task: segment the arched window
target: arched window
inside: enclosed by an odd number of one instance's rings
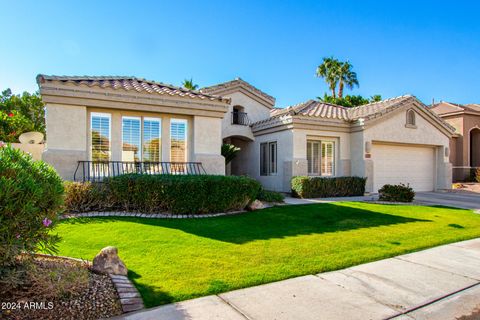
[[[406,116],[406,125],[410,127],[415,127],[416,125],[415,113],[414,110],[411,109],[407,111]]]

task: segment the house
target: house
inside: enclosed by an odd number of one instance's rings
[[[450,161],[453,166],[453,181],[464,181],[470,179],[473,170],[480,167],[480,104],[470,104],[464,105],[447,102],[441,102],[431,106],[431,110],[437,114],[448,123],[455,128],[455,133],[450,142]]]
[[[195,91],[133,77],[63,77],[39,75],[37,79],[47,111],[47,147],[43,158],[54,165],[64,178],[72,179],[80,163],[107,163],[108,170],[96,168],[98,175],[110,175],[118,163],[143,163],[141,170],[149,163],[157,161],[172,163],[200,162],[207,173],[220,174],[248,175],[260,181],[266,189],[289,192],[291,177],[299,175],[322,176],[329,177],[354,175],[367,177],[366,192],[376,192],[386,183],[409,183],[416,191],[429,191],[451,187],[451,166],[449,162],[449,140],[455,130],[413,96],[404,96],[350,109],[312,100],[285,109],[274,108],[276,99],[241,79],[237,79]],[[221,142],[234,144],[242,149],[237,156],[226,168],[220,152]],[[83,175],[86,168],[80,167]]]

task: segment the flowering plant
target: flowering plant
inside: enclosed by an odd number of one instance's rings
[[[15,111],[0,111],[0,141],[9,142],[18,142],[18,136],[23,133],[34,130],[34,125],[32,121],[23,115],[18,112],[19,111],[13,110]]]
[[[41,250],[45,252],[56,252],[56,247],[59,237],[51,232],[63,204],[63,184],[61,179],[53,168],[42,161],[33,161],[31,156],[8,145],[0,148],[0,263],[0,287],[11,285],[10,281],[20,278],[14,275],[16,271],[17,257],[22,253],[31,253],[37,250]]]

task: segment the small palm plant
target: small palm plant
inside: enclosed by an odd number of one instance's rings
[[[199,87],[199,85],[193,83],[193,79],[191,78],[190,80],[186,79],[183,81],[182,86],[187,89],[192,90],[197,90]]]
[[[221,155],[224,156],[225,160],[225,164],[227,164],[233,160],[241,149],[231,144],[222,144],[221,151]]]

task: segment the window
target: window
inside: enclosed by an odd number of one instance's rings
[[[111,118],[110,114],[96,113],[91,113],[91,157],[92,161],[109,161],[111,156],[111,145],[110,141],[111,131]]]
[[[161,125],[161,119],[155,118],[144,118],[143,127],[143,161],[157,162],[161,161]]]
[[[334,176],[334,142],[330,141],[307,141],[307,151],[308,173],[309,175]]]
[[[260,174],[264,176],[269,175],[275,175],[277,172],[277,142],[270,142],[266,143],[260,143]]]
[[[187,162],[187,120],[177,119],[171,119],[170,132],[171,146],[170,153],[170,157],[172,162]]]
[[[141,161],[142,156],[141,155],[141,118],[137,117],[122,117],[122,161]]]
[[[409,111],[408,109],[406,116],[407,114],[406,125],[410,127],[415,127],[416,123],[415,120],[415,114],[414,110],[410,109]]]

